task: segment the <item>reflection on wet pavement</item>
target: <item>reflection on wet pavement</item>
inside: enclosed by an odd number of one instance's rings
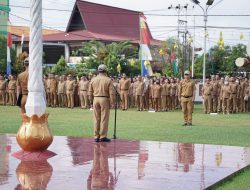
[[[104,190],[119,189],[123,190],[134,189],[161,189],[196,190],[203,189],[215,183],[250,164],[250,148],[214,145],[208,145],[181,143],[117,140],[110,143],[94,143],[93,139],[69,137],[55,137],[53,143],[49,149],[57,154],[57,155],[47,160],[39,161],[21,161],[10,155],[20,150],[14,137],[10,135],[0,135],[0,189],[3,190],[27,189],[32,190],[53,190],[70,189]]]

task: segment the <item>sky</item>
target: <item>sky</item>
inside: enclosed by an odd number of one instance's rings
[[[249,9],[250,5],[250,0],[214,0],[213,5],[208,10],[208,15],[249,15],[247,16],[208,16],[208,21],[207,25],[215,28],[208,28],[208,39],[207,43],[208,47],[211,47],[217,43],[219,38],[220,32],[222,32],[224,41],[226,45],[233,45],[240,43],[248,44],[250,41],[250,13]],[[178,19],[177,16],[167,16],[170,15],[177,15],[176,8],[168,9],[171,5],[175,7],[179,4],[182,6],[188,4],[187,13],[189,15],[203,15],[203,12],[201,8],[190,1],[184,0],[89,0],[87,1],[92,2],[138,11],[143,11],[146,17],[149,27],[154,38],[164,40],[170,37],[177,37],[177,23]],[[68,11],[59,11],[43,10],[43,26],[64,31],[66,27],[75,2],[75,0],[43,0],[43,8],[70,10]],[[203,47],[204,35],[204,28],[197,28],[193,29],[193,26],[204,26],[203,16],[187,16],[187,24],[188,30],[192,36],[195,36],[195,47]],[[29,25],[28,19],[30,20],[28,8],[11,7],[11,13],[10,20],[12,25]],[[10,5],[19,6],[29,6],[31,0],[10,0]],[[199,0],[202,7],[205,7],[207,0]],[[180,14],[185,15],[187,10],[183,8]],[[231,28],[221,28],[224,27],[241,27],[241,29]],[[244,37],[243,40],[239,40],[242,33]],[[185,16],[179,18],[185,21]],[[26,18],[26,20],[19,18],[18,17]]]

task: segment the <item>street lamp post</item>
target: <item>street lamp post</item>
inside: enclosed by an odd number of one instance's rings
[[[197,0],[190,0],[197,5],[203,10],[204,16],[204,33],[205,31],[204,38],[204,49],[203,64],[203,85],[205,84],[206,74],[206,47],[207,31],[207,19],[208,15],[207,17],[208,8],[213,4],[214,0],[209,0],[207,1],[205,9],[201,6],[199,1]]]

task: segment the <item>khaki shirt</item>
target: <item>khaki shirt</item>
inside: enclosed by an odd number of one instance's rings
[[[65,91],[66,86],[66,82],[64,80],[63,82],[59,81],[58,86],[58,94],[62,94],[65,93],[66,89]]]
[[[219,88],[220,90],[219,83],[218,81],[211,81],[212,88],[213,90],[212,89],[212,94],[213,96],[217,96],[219,93]]]
[[[127,79],[122,78],[119,83],[120,85],[120,90],[129,90],[130,86],[130,81],[131,80]]]
[[[93,79],[90,83],[90,85],[89,90],[91,95],[95,97],[105,97],[109,98],[111,96],[113,88],[113,84],[111,79],[108,77],[102,74],[99,74],[98,76]]]
[[[29,74],[28,76],[28,71],[26,71],[22,72],[22,73],[18,75],[17,80],[17,86],[20,86],[21,89],[21,93],[24,95],[28,95],[28,86],[27,88],[28,84],[28,78]]]
[[[207,84],[207,83],[203,86],[202,91],[202,95],[210,96],[211,95],[213,90],[213,86],[211,84]]]
[[[170,89],[170,96],[175,96],[177,92],[177,84],[175,83],[171,83],[170,86],[171,84]]]
[[[140,96],[144,95],[144,82],[140,81],[142,82],[138,81],[136,83],[136,93],[135,91],[137,97],[139,94]]]
[[[74,81],[73,80],[69,81],[71,80],[67,80],[66,83],[66,91],[73,91],[74,89]]]
[[[162,86],[157,84],[155,86],[154,84],[153,91],[153,98],[160,98],[161,96]]]
[[[15,80],[10,80],[8,84],[8,89],[11,90],[16,90],[16,85],[17,81]]]
[[[82,81],[82,79],[79,83],[79,90],[82,91],[87,91],[89,87],[89,81]]]
[[[7,81],[5,80],[0,80],[0,90],[6,90],[7,88]]]
[[[167,84],[165,82],[162,86],[161,96],[167,96]]]
[[[232,83],[228,86],[230,86],[231,94],[237,94],[238,90],[238,83],[237,85],[234,81],[234,83]]]
[[[192,80],[191,79],[187,80],[186,81],[185,79],[181,81],[180,84],[180,89],[179,96],[181,97],[188,98],[193,97],[195,89],[195,82]]]
[[[225,98],[230,98],[231,90],[230,89],[230,85],[224,85],[222,88],[222,96],[223,100]]]
[[[55,79],[50,79],[49,88],[51,93],[52,92],[56,92],[57,90],[57,80]]]

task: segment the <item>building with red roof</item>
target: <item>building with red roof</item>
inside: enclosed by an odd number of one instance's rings
[[[77,60],[72,57],[72,52],[82,47],[82,42],[93,40],[101,41],[106,44],[111,42],[128,41],[132,43],[139,48],[140,38],[140,28],[139,24],[140,16],[144,16],[142,12],[134,11],[110,6],[78,0],[76,0],[65,32],[61,32],[47,35],[43,35],[43,38],[46,63],[51,64],[56,63],[62,54],[64,55],[67,62],[77,62]],[[150,45],[159,45],[160,41],[153,39],[153,38],[149,29],[147,25],[147,29],[150,35]],[[23,50],[28,50],[28,42],[29,38],[27,36],[24,40],[24,45]],[[21,37],[15,41],[16,44],[20,43]]]

